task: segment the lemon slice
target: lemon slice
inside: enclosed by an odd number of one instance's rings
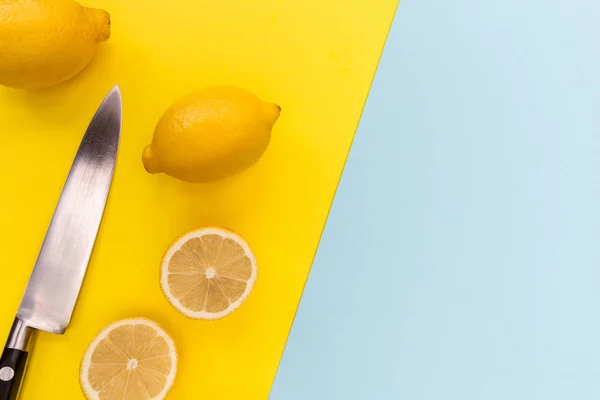
[[[127,319],[112,324],[107,327],[96,337],[87,350],[82,361],[80,376],[81,385],[86,398],[92,400],[164,400],[175,379],[177,358],[175,346],[170,336],[155,323],[146,319]]]
[[[189,232],[178,239],[168,248],[162,262],[161,275],[161,286],[168,299],[179,311],[192,318],[213,320],[224,317],[238,308],[250,293],[257,277],[256,259],[246,242],[238,235],[228,230],[220,228],[204,228]]]

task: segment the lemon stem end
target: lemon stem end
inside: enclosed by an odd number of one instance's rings
[[[89,18],[92,22],[93,29],[97,30],[96,31],[96,42],[99,43],[106,41],[110,38],[111,31],[111,27],[110,14],[104,10],[91,8],[85,8],[85,12],[87,12]]]
[[[144,167],[149,174],[155,174],[161,172],[160,165],[157,159],[153,156],[152,151],[152,147],[153,146],[149,145],[144,148],[142,156],[142,160]]]

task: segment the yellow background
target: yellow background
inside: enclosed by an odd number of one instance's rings
[[[64,336],[39,334],[23,393],[23,400],[72,399],[83,398],[78,384],[79,362],[87,346],[102,327],[120,318],[142,316],[154,319],[173,335],[180,355],[178,375],[169,399],[266,399],[269,391],[369,87],[398,0],[236,0],[214,1],[182,0],[97,0],[84,3],[110,11],[112,18],[112,36],[86,70],[70,82],[36,93],[0,88],[0,164],[2,191],[0,198],[0,245],[2,281],[0,327],[7,334],[79,142],[97,106],[114,83],[121,85],[124,105],[123,131],[116,172],[102,228],[71,325]],[[141,151],[150,142],[155,122],[170,103],[191,90],[216,82],[242,86],[283,107],[282,115],[275,127],[270,147],[258,165],[236,178],[212,184],[187,185],[165,176],[150,176],[141,165]],[[210,322],[191,320],[178,313],[165,299],[159,288],[159,261],[170,242],[185,231],[205,224],[231,227],[245,237],[257,255],[259,270],[258,282],[244,306],[223,320]]]

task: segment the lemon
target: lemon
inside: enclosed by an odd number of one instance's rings
[[[234,175],[253,165],[264,153],[270,141],[272,128],[280,114],[280,107],[275,104],[263,101],[247,90],[228,86],[213,86],[195,92],[188,95],[171,105],[157,123],[152,142],[144,150],[142,159],[146,170],[151,173],[164,173],[184,181],[193,182],[203,182],[216,180]]]
[[[224,317],[238,308],[250,294],[257,277],[257,269],[255,257],[245,240],[232,231],[221,228],[203,228],[189,232],[178,239],[168,248],[162,262],[161,273],[161,286],[169,301],[180,311],[190,317],[198,319],[216,319]]]
[[[84,7],[72,0],[0,0],[0,84],[9,87],[29,89],[37,89],[47,87],[65,81],[77,74],[90,62],[96,51],[97,44],[108,39],[110,35],[110,18],[108,13],[102,10]]]
[[[80,372],[80,382],[86,398],[92,400],[159,400],[165,398],[174,381],[176,372],[177,356],[175,346],[169,335],[153,321],[141,318],[118,321],[105,328],[93,341],[86,352],[82,361]]]

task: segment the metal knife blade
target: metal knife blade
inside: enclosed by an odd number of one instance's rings
[[[82,283],[101,221],[113,175],[120,136],[122,107],[120,91],[117,85],[108,94],[96,112],[81,142],[46,235],[16,317],[29,327],[54,333],[63,333],[69,323]]]
[[[0,400],[17,400],[26,369],[32,335],[36,329],[62,334],[69,323],[81,286],[102,218],[115,166],[121,127],[121,98],[119,89],[116,85],[106,97],[96,112],[83,138],[68,176],[18,311],[0,358]]]

